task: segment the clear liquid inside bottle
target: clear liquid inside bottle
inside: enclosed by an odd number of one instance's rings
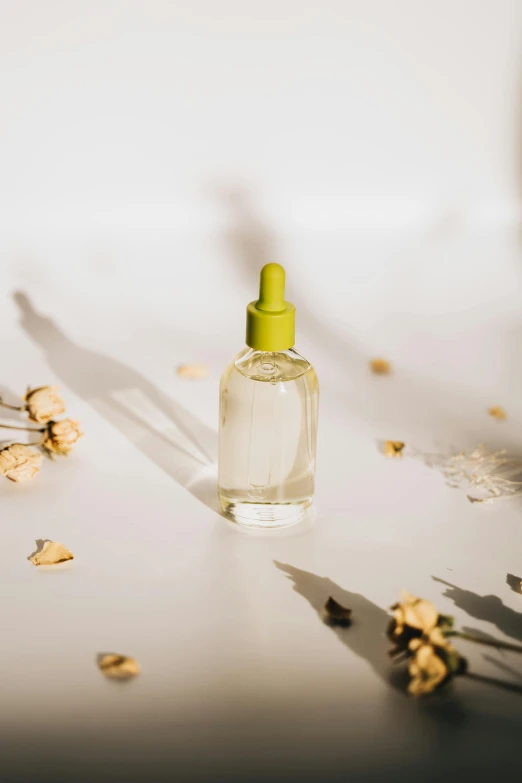
[[[298,522],[313,500],[319,384],[315,372],[309,362],[293,349],[270,353],[246,349],[237,356],[222,375],[220,390],[219,483],[218,489],[220,502],[227,516],[240,524],[252,527],[282,527]]]

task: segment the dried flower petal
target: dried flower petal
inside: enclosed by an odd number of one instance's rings
[[[43,544],[42,548],[28,559],[36,566],[44,566],[55,565],[73,559],[74,555],[62,543],[46,540]]]
[[[41,445],[50,452],[57,454],[64,455],[68,453],[76,442],[83,434],[80,430],[78,421],[67,419],[59,421],[50,421],[47,426],[42,438]]]
[[[34,389],[29,389],[24,398],[26,405],[25,407],[29,414],[29,419],[35,422],[45,424],[51,420],[56,416],[65,412],[65,406],[63,400],[57,392],[58,386],[45,386]]]
[[[176,371],[178,376],[182,378],[191,380],[200,379],[206,377],[209,373],[209,367],[204,364],[185,364],[179,366]]]
[[[324,607],[324,613],[325,621],[330,625],[334,626],[336,625],[344,627],[349,627],[352,621],[351,618],[352,610],[344,607],[336,601],[333,597],[330,596]]]
[[[489,415],[498,420],[507,420],[507,414],[505,409],[500,406],[494,406],[488,409]]]
[[[42,456],[25,444],[15,443],[0,449],[0,474],[15,482],[22,482],[32,478],[38,471],[41,465],[42,460]]]
[[[384,455],[387,457],[402,457],[402,452],[405,446],[405,443],[400,441],[385,441],[383,448]]]
[[[380,358],[376,358],[369,361],[371,372],[380,375],[386,375],[391,373],[392,369],[391,365],[386,359]]]
[[[138,675],[140,671],[139,665],[135,659],[131,657],[114,653],[106,653],[98,656],[98,665],[101,671],[108,677],[113,679],[126,680]]]

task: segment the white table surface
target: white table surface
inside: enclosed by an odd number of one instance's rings
[[[462,626],[522,644],[522,598],[506,585],[506,574],[522,574],[521,500],[475,505],[419,459],[387,460],[378,452],[377,439],[404,439],[411,448],[436,450],[487,444],[522,454],[520,259],[518,236],[495,234],[401,240],[289,238],[279,257],[288,267],[289,297],[298,306],[298,347],[315,365],[322,383],[315,520],[282,534],[245,535],[219,515],[215,495],[217,393],[220,371],[242,345],[244,306],[255,294],[258,258],[249,256],[242,267],[223,252],[220,238],[127,242],[101,257],[75,240],[43,241],[26,257],[4,254],[0,319],[1,383],[7,400],[31,385],[58,383],[66,400],[68,416],[79,419],[85,435],[69,459],[46,462],[34,481],[21,485],[1,481],[2,565],[0,572],[1,682],[0,743],[4,780],[58,783],[62,781],[316,781],[437,779],[450,772],[464,779],[487,779],[518,764],[522,695],[460,679],[450,693],[422,703],[408,698],[395,683],[384,637],[388,608],[403,587],[432,600]],[[522,659],[462,642],[459,646],[475,672],[522,684]],[[138,658],[142,676],[124,685],[107,681],[95,666],[96,654],[115,650]],[[47,571],[26,561],[39,537],[61,541],[76,554],[72,564]],[[353,628],[333,631],[317,615],[330,594],[353,610]],[[209,363],[209,378],[193,382],[177,378],[174,368],[185,361]],[[377,354],[391,359],[395,374],[385,378],[370,376],[366,361]],[[493,421],[485,411],[496,403],[508,409],[508,422]],[[356,255],[368,261],[355,269],[348,261]]]

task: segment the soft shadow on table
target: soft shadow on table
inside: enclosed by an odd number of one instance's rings
[[[343,606],[352,609],[353,624],[348,628],[330,627],[341,643],[354,653],[368,662],[377,676],[392,689],[393,693],[399,693],[405,696],[408,682],[406,666],[392,664],[388,656],[390,645],[385,635],[390,619],[389,614],[360,594],[345,590],[331,580],[274,560],[277,568],[282,571],[293,584],[293,590],[307,600],[323,623],[323,608],[330,595]],[[489,727],[500,729],[498,717],[490,719],[488,715],[473,714],[467,711],[458,692],[458,682],[452,689],[433,694],[424,700],[416,700],[410,697],[401,702],[418,715],[419,719],[436,728],[438,744],[450,752],[458,747],[459,729],[468,731],[470,720],[479,730],[490,731]],[[474,674],[473,678],[479,682],[518,695],[522,694],[522,689],[518,684]],[[398,709],[396,699],[391,708]],[[506,719],[505,726],[511,726],[511,721]]]
[[[44,547],[46,543],[52,543],[50,539],[44,538],[40,538],[35,540],[36,547],[34,551],[27,557],[27,560],[31,561],[31,558],[40,553]]]
[[[74,343],[51,318],[37,312],[28,295],[20,290],[12,295],[21,313],[20,325],[34,342],[43,349],[50,367],[62,381],[114,426],[138,449],[164,471],[211,509],[220,513],[216,495],[215,466],[217,454],[217,434],[158,388],[135,369],[117,360]]]
[[[451,600],[471,617],[491,623],[497,627],[504,634],[522,642],[522,615],[504,604],[500,598],[494,595],[481,596],[471,591],[463,589],[447,581],[434,576],[433,580],[440,583],[449,588],[442,594]]]
[[[390,646],[385,637],[385,631],[389,623],[390,617],[384,610],[374,604],[362,595],[345,590],[331,580],[274,560],[277,568],[287,575],[288,579],[292,581],[294,591],[303,596],[317,613],[323,622],[323,608],[330,595],[343,606],[352,610],[353,623],[349,628],[334,626],[328,626],[341,642],[358,656],[366,660],[381,680],[404,693],[407,683],[407,676],[402,677],[404,670],[393,666],[386,652]]]

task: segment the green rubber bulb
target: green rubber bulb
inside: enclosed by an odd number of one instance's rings
[[[293,304],[286,302],[284,298],[285,284],[285,270],[280,264],[270,263],[263,267],[260,274],[260,291],[258,300],[250,303],[247,307],[247,317],[246,340],[247,345],[253,349],[267,352],[282,351],[292,348],[295,342],[295,308]]]

